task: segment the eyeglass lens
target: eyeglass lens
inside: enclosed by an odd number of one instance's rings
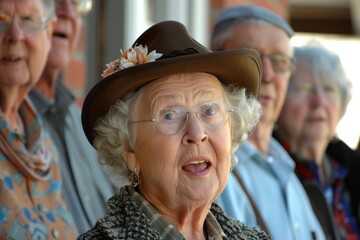
[[[270,60],[272,67],[275,72],[284,72],[291,71],[293,66],[293,62],[292,58],[284,54],[268,54],[270,55],[265,54],[261,54],[261,57],[262,59],[267,58]]]
[[[38,32],[44,29],[46,22],[45,18],[44,18],[40,16],[33,16],[31,15],[27,16],[23,16],[15,18],[13,18],[9,15],[5,13],[0,13],[0,32],[5,32],[13,22],[16,22],[23,31],[28,32]]]
[[[162,109],[155,115],[154,122],[156,126],[159,130],[165,134],[170,135],[175,134],[181,131],[185,126],[189,118],[189,113],[193,113],[188,111],[183,107],[171,107]],[[196,112],[194,112],[197,117],[205,126],[209,128],[214,129],[218,128],[224,125],[228,119],[227,112],[224,107],[220,102],[209,102],[203,104],[199,106]]]

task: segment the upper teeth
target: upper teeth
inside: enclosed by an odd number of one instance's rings
[[[205,163],[207,162],[203,160],[204,161],[196,161],[185,164],[187,165],[194,164],[198,164]]]
[[[11,61],[16,60],[16,57],[7,57],[3,58],[6,60],[10,60]]]

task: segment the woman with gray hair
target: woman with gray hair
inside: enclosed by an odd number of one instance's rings
[[[61,189],[61,178],[57,152],[54,145],[46,131],[43,127],[43,123],[27,96],[29,92],[39,79],[46,62],[51,46],[51,40],[54,24],[54,0],[0,0],[0,122],[0,232],[0,239],[75,239],[77,232],[73,224],[72,217],[65,204]]]
[[[275,135],[292,156],[296,164],[296,171],[306,190],[314,210],[326,234],[328,239],[359,239],[359,226],[356,220],[358,209],[352,209],[348,187],[345,182],[348,171],[347,165],[342,163],[340,159],[333,159],[326,154],[326,150],[329,143],[335,136],[338,123],[346,111],[347,106],[351,98],[351,83],[346,76],[339,57],[316,42],[313,42],[307,45],[295,48],[294,56],[295,62],[295,69],[290,79],[287,96],[276,127]]]
[[[223,52],[211,52],[192,38],[182,24],[173,21],[159,22],[147,30],[135,41],[134,46],[121,54],[120,58],[109,64],[103,75],[103,79],[92,88],[85,100],[82,113],[83,128],[89,140],[98,151],[108,169],[112,170],[110,176],[116,185],[122,182],[120,192],[109,200],[107,214],[97,222],[93,228],[77,239],[94,239],[98,238],[119,239],[270,239],[264,232],[249,227],[225,215],[220,207],[214,202],[224,188],[232,166],[231,159],[232,154],[258,121],[260,114],[260,103],[254,98],[257,94],[261,77],[261,61],[256,51],[245,49]]]

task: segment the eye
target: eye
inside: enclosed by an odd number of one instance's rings
[[[207,116],[211,116],[216,114],[217,112],[216,106],[215,108],[213,105],[206,105],[202,110],[203,114]]]
[[[270,56],[273,63],[276,67],[283,69],[288,68],[290,64],[290,61],[288,57],[280,54],[275,54]]]
[[[327,85],[323,86],[324,91],[328,93],[332,93],[336,91],[336,87],[332,85]]]
[[[207,121],[210,119],[216,118],[219,114],[220,116],[221,109],[220,104],[216,102],[210,102],[212,103],[207,103],[200,106],[199,109],[198,113],[200,118]]]
[[[44,26],[45,21],[44,20],[42,17],[33,15],[27,15],[29,16],[25,16],[21,17],[21,23],[24,28],[30,31],[36,31],[42,29]]]
[[[7,15],[3,13],[0,13],[0,21],[4,23],[9,24],[11,22],[11,18]]]
[[[158,119],[160,122],[163,121],[172,121],[180,119],[183,117],[185,110],[179,107],[175,107],[173,108],[167,108],[160,111],[158,115]]]

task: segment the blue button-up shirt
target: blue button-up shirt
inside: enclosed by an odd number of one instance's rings
[[[242,143],[235,154],[239,161],[234,170],[240,175],[268,228],[270,234],[274,240],[312,240],[315,233],[317,240],[325,239],[324,234],[307,197],[306,193],[296,175],[294,171],[294,162],[286,152],[275,139],[271,139],[269,147],[269,155],[266,156],[257,150],[253,145],[248,142]],[[227,214],[243,222],[247,225],[253,226],[257,226],[256,216],[246,195],[233,173],[229,177],[227,185],[224,191],[217,200],[217,201],[224,209]]]

